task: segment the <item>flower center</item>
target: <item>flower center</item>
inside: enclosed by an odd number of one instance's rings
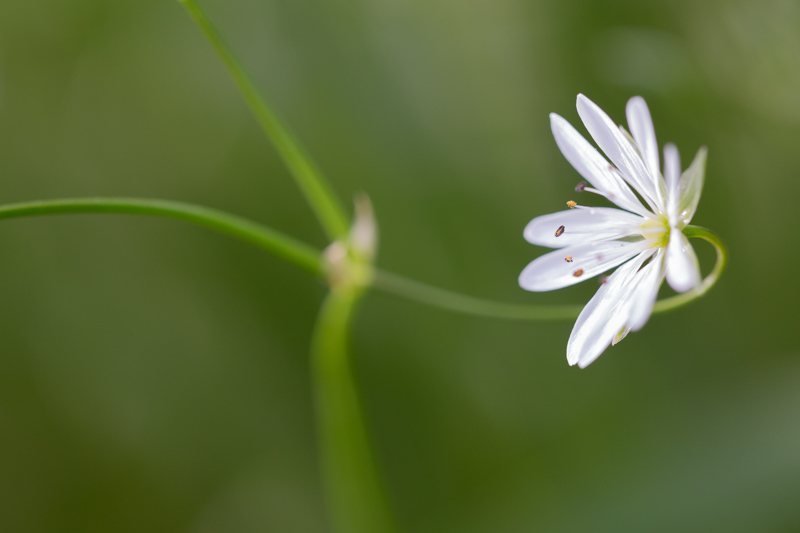
[[[668,243],[671,229],[669,224],[668,219],[665,215],[659,215],[655,217],[647,220],[640,225],[640,232],[643,237],[650,242],[653,247],[666,247]]]

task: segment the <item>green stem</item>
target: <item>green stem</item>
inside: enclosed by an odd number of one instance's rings
[[[186,8],[192,18],[216,51],[251,111],[266,135],[271,141],[287,166],[328,235],[332,240],[345,238],[349,229],[348,217],[331,188],[313,163],[310,158],[293,138],[266,103],[231,51],[204,12],[194,0],[179,0]]]
[[[395,531],[375,465],[348,356],[348,331],[361,290],[354,286],[332,289],[323,305],[315,329],[312,341],[312,369],[315,385],[320,452],[327,503],[335,533],[387,533]]]
[[[487,318],[518,320],[564,320],[577,318],[583,306],[567,305],[539,305],[502,303],[470,296],[432,286],[391,273],[378,270],[374,274],[373,286],[380,290],[409,300],[454,312]],[[687,226],[683,232],[690,238],[699,238],[707,241],[715,247],[717,255],[715,266],[697,289],[663,299],[657,302],[654,308],[654,313],[664,312],[681,307],[706,294],[717,282],[727,263],[727,250],[719,237],[709,230],[698,226]]]
[[[684,228],[683,232],[689,238],[698,238],[704,240],[709,243],[715,248],[716,254],[716,262],[711,272],[703,280],[699,286],[695,289],[657,302],[654,308],[654,313],[673,310],[683,306],[698,298],[706,294],[717,282],[726,268],[728,259],[728,252],[726,247],[719,237],[709,229],[703,227],[690,225]]]
[[[131,198],[77,198],[69,199],[49,200],[10,204],[0,206],[0,219],[63,214],[102,213],[113,213],[155,216],[176,219],[202,226],[253,244],[316,275],[323,275],[324,266],[319,252],[305,244],[263,225],[241,217],[210,208],[172,201]]]
[[[459,313],[486,318],[517,320],[566,320],[576,318],[582,307],[574,305],[539,305],[504,303],[466,295],[429,285],[391,273],[377,269],[374,273],[373,286],[382,291],[405,299]]]

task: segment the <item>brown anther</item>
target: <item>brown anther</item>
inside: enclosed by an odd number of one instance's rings
[[[560,237],[565,231],[565,227],[564,225],[560,225],[555,232],[555,237]]]
[[[567,207],[571,209],[572,209],[578,206],[577,202],[573,201],[574,200],[570,200],[566,202]]]
[[[598,280],[599,284],[602,285],[606,284],[608,280],[608,277],[606,276],[601,276]]]
[[[573,257],[569,255],[567,256],[565,256],[564,259],[567,263],[572,263],[573,261]]]
[[[584,270],[580,268],[578,269],[577,269],[573,272],[573,276],[577,278],[578,277],[582,276],[584,274]]]
[[[588,185],[587,182],[583,181],[582,181],[577,184],[576,185],[574,189],[577,192],[582,192],[587,186]]]

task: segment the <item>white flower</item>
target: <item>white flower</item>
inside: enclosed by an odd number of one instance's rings
[[[577,95],[577,111],[586,128],[608,159],[603,156],[560,115],[550,114],[552,132],[563,155],[587,182],[578,185],[575,191],[587,191],[603,196],[620,208],[586,207],[569,200],[567,210],[535,218],[525,227],[524,236],[529,243],[558,249],[533,260],[519,276],[520,287],[532,291],[547,291],[569,286],[619,266],[604,282],[579,315],[568,341],[567,356],[569,364],[583,368],[591,363],[611,344],[616,344],[631,331],[640,330],[649,318],[664,277],[675,291],[684,292],[699,286],[700,275],[696,254],[682,230],[691,220],[697,208],[703,184],[706,150],[701,148],[690,167],[682,175],[678,151],[674,145],[665,145],[663,177],[660,170],[658,148],[652,121],[647,105],[641,97],[630,98],[626,108],[629,132],[614,123],[597,105],[583,95]]]

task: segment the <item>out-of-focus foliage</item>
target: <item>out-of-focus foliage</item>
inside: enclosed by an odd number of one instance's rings
[[[626,98],[641,93],[651,105],[660,142],[676,141],[687,163],[701,143],[709,147],[707,186],[695,222],[716,229],[731,247],[730,271],[708,297],[678,312],[658,316],[583,372],[567,366],[564,354],[570,323],[507,323],[456,316],[375,294],[365,300],[353,335],[355,365],[377,454],[401,528],[412,532],[647,531],[796,531],[800,526],[800,427],[800,333],[797,328],[800,248],[793,202],[800,192],[800,33],[800,7],[791,0],[748,1],[421,0],[207,0],[204,4],[265,93],[346,199],[367,190],[381,227],[381,266],[450,288],[516,302],[584,302],[594,283],[554,294],[524,294],[516,285],[517,272],[540,251],[522,242],[521,230],[530,217],[561,207],[578,179],[551,140],[546,113],[555,110],[575,123],[574,96],[583,91],[621,121]],[[308,376],[308,338],[324,289],[319,283],[252,248],[170,221],[90,216],[8,221],[0,226],[0,531],[171,532],[325,531]],[[324,239],[272,149],[267,145],[209,47],[176,2],[160,0],[4,0],[0,5],[0,192],[2,202],[81,195],[135,195],[196,201],[247,215],[323,247]]]

